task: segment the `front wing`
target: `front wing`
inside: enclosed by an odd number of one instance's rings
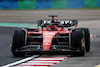
[[[50,49],[46,51],[47,50],[43,50],[42,45],[27,45],[29,46],[25,46],[18,49],[13,52],[26,52],[39,53],[37,54],[42,53],[58,53],[56,54],[61,53],[70,53],[79,52],[83,52],[75,48],[64,45],[51,45]]]

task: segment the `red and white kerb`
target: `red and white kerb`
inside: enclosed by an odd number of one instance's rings
[[[53,57],[42,57],[36,58],[25,63],[20,64],[14,67],[48,67],[55,64],[59,63],[67,58],[69,56],[57,56]]]
[[[90,35],[90,39],[91,39],[95,36],[92,35]]]

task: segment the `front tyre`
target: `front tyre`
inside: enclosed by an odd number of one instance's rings
[[[24,30],[17,30],[14,32],[12,45],[11,50],[12,54],[16,57],[23,56],[26,54],[23,52],[18,52],[15,50],[17,50],[22,47],[25,46],[25,39],[26,41],[25,37],[26,33]]]
[[[84,56],[85,54],[85,48],[84,41],[81,40],[84,40],[84,35],[82,30],[81,30],[76,29],[72,31],[71,38],[71,45],[72,47],[77,49],[81,51],[82,52],[78,52],[77,54],[77,52],[72,55],[77,56]]]
[[[90,50],[90,32],[88,28],[77,28],[80,30],[84,31],[85,35],[85,42],[86,52],[89,52]]]

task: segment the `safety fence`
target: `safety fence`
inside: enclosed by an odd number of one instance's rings
[[[74,8],[93,8],[100,7],[100,0],[0,0],[0,9],[59,9]]]

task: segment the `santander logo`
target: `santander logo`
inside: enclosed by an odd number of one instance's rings
[[[55,35],[55,33],[51,32],[47,32],[49,33],[45,33],[44,35]]]

